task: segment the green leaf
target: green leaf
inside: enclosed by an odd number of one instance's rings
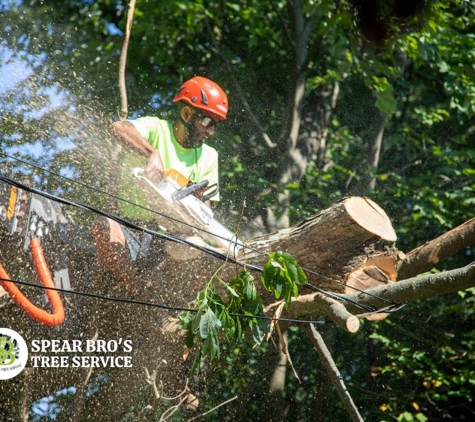
[[[290,305],[292,295],[297,296],[298,294],[298,289],[297,285],[306,283],[307,281],[306,275],[293,256],[288,253],[279,251],[274,253],[269,254],[269,259],[265,266],[261,274],[261,280],[263,285],[268,291],[273,292],[276,298],[279,299],[283,295],[287,305]]]
[[[244,286],[243,291],[244,297],[249,300],[252,299],[252,285],[248,283],[247,282]]]
[[[196,333],[197,332],[199,328],[201,323],[201,318],[202,314],[199,310],[198,312],[196,312],[195,316],[192,321],[191,326],[191,331],[192,333]]]
[[[239,295],[230,285],[226,284],[226,287],[229,293],[233,296],[237,298],[241,297]]]
[[[390,89],[386,89],[382,91],[376,91],[376,107],[382,111],[389,116],[393,115],[397,109],[397,104],[392,91],[392,86]]]
[[[201,318],[199,325],[200,337],[203,339],[207,339],[211,335],[217,333],[222,326],[220,320],[216,316],[214,312],[209,308]]]
[[[264,339],[264,334],[259,325],[260,324],[254,323],[252,326],[253,338],[255,343],[259,345],[261,344]]]

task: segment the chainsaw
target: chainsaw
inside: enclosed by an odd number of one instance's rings
[[[202,230],[202,236],[205,241],[212,246],[220,248],[225,248],[228,253],[237,256],[239,252],[244,246],[241,240],[233,233],[214,218],[214,212],[203,201],[208,199],[218,192],[216,187],[211,192],[200,197],[195,196],[197,192],[201,191],[207,187],[208,181],[204,181],[197,183],[192,182],[176,170],[172,169],[165,172],[164,178],[160,183],[155,183],[146,177],[142,168],[134,168],[131,174],[136,178],[142,181],[155,192],[170,206],[174,208],[183,218],[186,222],[195,226]]]

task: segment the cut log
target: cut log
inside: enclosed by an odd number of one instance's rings
[[[309,282],[327,290],[345,292],[349,289],[369,288],[382,282],[394,281],[396,277],[396,265],[399,258],[394,246],[397,236],[386,213],[374,202],[368,198],[358,197],[346,197],[329,208],[293,227],[268,235],[254,239],[249,243],[250,249],[243,256],[244,262],[263,263],[268,259],[252,250],[268,252],[279,250],[292,254],[306,271],[309,278]],[[354,271],[366,267],[375,267],[383,275],[378,278],[365,275],[365,280],[360,280],[359,273],[352,275]]]
[[[293,227],[254,239],[248,243],[249,248],[241,256],[240,261],[261,266],[267,261],[267,253],[279,250],[292,254],[306,271],[310,283],[327,290],[342,292],[352,292],[359,289],[366,289],[384,282],[395,281],[396,277],[397,253],[394,246],[397,236],[386,213],[371,199],[364,197],[347,197],[334,204],[329,208]],[[145,191],[150,206],[161,213],[154,215],[158,223],[166,228],[169,234],[195,239],[201,234],[188,225],[178,223],[184,220],[183,215],[179,215],[176,208],[172,207],[150,191],[150,186],[137,183]],[[214,259],[185,245],[169,242],[164,246],[168,260],[175,261],[195,260],[200,263],[200,275],[209,276],[217,269]],[[366,272],[353,272],[367,267],[376,268],[383,276],[374,278]],[[205,246],[205,242],[194,242]],[[168,220],[165,215],[174,217]],[[208,272],[209,267],[213,272]]]

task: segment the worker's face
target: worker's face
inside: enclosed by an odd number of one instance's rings
[[[214,134],[217,122],[211,117],[205,114],[199,110],[186,107],[191,112],[187,113],[188,120],[184,119],[189,123],[185,129],[185,136],[182,145],[186,148],[194,148],[201,147],[202,145],[208,137]]]

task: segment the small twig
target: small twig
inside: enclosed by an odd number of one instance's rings
[[[145,368],[146,376],[147,376],[146,381],[147,383],[151,385],[154,392],[155,398],[158,399],[160,398],[160,394],[156,385],[156,378],[157,372],[155,369],[150,376],[147,368]]]
[[[269,341],[269,337],[270,339],[274,330],[274,329],[278,323],[278,319],[280,318],[284,308],[285,304],[284,300],[277,302],[270,305],[264,308],[264,313],[267,313],[272,307],[277,306],[277,308],[274,313],[273,318],[270,323],[270,328],[268,333],[266,337],[266,341]]]
[[[287,356],[287,360],[295,376],[299,383],[301,383],[301,380],[294,366],[284,337],[281,331],[280,326],[277,322],[276,327],[276,328],[281,346],[282,353],[283,353]]]
[[[234,396],[234,397],[225,401],[211,409],[207,411],[188,420],[188,422],[190,422],[202,417],[214,411],[220,407],[227,404],[232,401],[238,398],[238,396]]]
[[[155,398],[158,399],[162,398],[160,393],[157,387],[156,382],[157,371],[160,367],[162,363],[167,363],[165,362],[167,361],[164,360],[160,361],[159,366],[152,373],[152,374],[149,373],[147,368],[144,368],[146,373],[146,379],[145,381],[150,385],[151,385],[154,392]]]
[[[172,416],[187,399],[187,397],[184,397],[179,403],[167,409],[162,415],[159,420],[161,422],[166,420]]]
[[[189,392],[188,383],[188,379],[186,379],[186,381],[185,386],[182,392],[177,395],[178,396],[167,398],[169,397],[162,397],[163,400],[176,400],[185,394]]]
[[[119,88],[121,104],[121,107],[119,111],[119,116],[120,120],[126,120],[128,113],[128,105],[126,88],[125,75],[125,70],[127,58],[127,51],[129,42],[133,19],[134,11],[136,0],[131,0],[129,6],[126,25],[124,38],[122,47],[121,51],[119,67]]]
[[[146,406],[138,413],[137,417],[141,417],[144,412],[148,410],[153,410],[153,408],[150,404]]]
[[[156,399],[171,401],[181,399],[177,404],[170,407],[160,416],[160,421],[164,421],[171,417],[188,398],[189,394],[188,379],[186,381],[184,389],[177,396],[173,397],[165,397],[160,393],[156,383],[157,371],[162,363],[167,361],[162,360],[157,368],[150,374],[147,368],[144,368],[147,376],[146,382],[151,385]],[[148,406],[141,410],[143,411],[149,408]]]

